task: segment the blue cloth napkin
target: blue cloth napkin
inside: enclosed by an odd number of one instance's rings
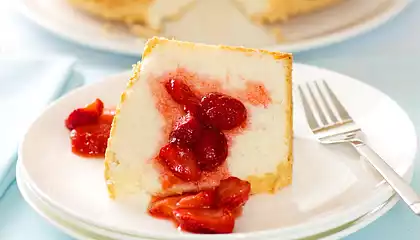
[[[1,134],[0,139],[0,198],[2,197],[9,186],[15,180],[15,166],[17,158],[17,148],[20,141],[31,123],[51,101],[61,95],[62,91],[67,86],[67,80],[70,79],[75,61],[75,59],[71,58],[51,57],[45,58],[0,56],[0,130]]]

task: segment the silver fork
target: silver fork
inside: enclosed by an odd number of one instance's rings
[[[311,83],[306,82],[305,86],[299,85],[298,90],[300,94],[307,122],[313,133],[320,143],[325,144],[348,143],[352,145],[357,151],[362,156],[376,169],[401,198],[410,208],[416,215],[420,215],[420,198],[410,185],[403,180],[376,152],[361,140],[362,130],[357,125],[324,80],[320,81],[314,81]],[[306,93],[302,89],[306,87]]]

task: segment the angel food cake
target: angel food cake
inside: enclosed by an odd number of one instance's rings
[[[282,22],[286,21],[292,17],[313,12],[322,9],[329,7],[343,0],[317,0],[313,1],[303,0],[234,0],[238,5],[243,12],[251,19],[257,22],[262,23],[272,23],[282,21]]]
[[[154,31],[160,31],[164,20],[175,18],[183,13],[183,11],[195,1],[193,0],[115,0],[68,0],[71,4],[84,11],[107,20],[121,22],[125,23],[136,29],[140,25],[145,27],[147,29]]]
[[[196,233],[229,233],[233,231],[236,217],[252,194],[273,193],[291,184],[293,160],[292,151],[292,85],[291,81],[292,55],[246,48],[198,44],[154,37],[148,41],[144,50],[142,63],[134,65],[133,74],[115,109],[105,108],[101,100],[97,99],[85,107],[72,110],[64,124],[69,129],[73,153],[90,157],[105,157],[105,181],[111,199],[150,199],[147,212],[154,217],[172,220],[183,230]]]
[[[75,7],[93,15],[108,20],[126,23],[132,32],[143,37],[147,37],[162,32],[162,27],[166,20],[172,20],[180,18],[190,11],[194,11],[193,7],[199,0],[108,0],[67,0]],[[313,1],[303,0],[225,0],[234,2],[236,7],[241,10],[245,17],[256,23],[267,23],[284,22],[295,16],[306,14],[329,7],[342,1],[343,0],[317,0]],[[217,12],[213,15],[217,18]],[[213,0],[204,0],[207,1],[215,1]]]
[[[291,183],[292,175],[292,112],[291,79],[292,57],[288,54],[267,52],[249,49],[188,43],[160,38],[150,39],[144,51],[142,64],[134,66],[134,74],[121,98],[113,124],[106,154],[106,178],[110,195],[114,198],[143,191],[155,196],[163,196],[196,191],[217,186],[220,181],[231,175],[250,182],[253,193],[273,192]]]

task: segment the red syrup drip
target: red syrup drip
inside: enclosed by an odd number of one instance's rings
[[[155,217],[162,218],[161,208],[153,208],[157,203],[163,203],[164,217],[174,222],[181,230],[196,233],[227,233],[233,231],[234,220],[242,214],[242,207],[248,199],[250,192],[250,185],[249,183],[230,176],[226,161],[221,165],[208,171],[202,171],[200,180],[192,182],[184,181],[176,176],[159,162],[159,158],[152,159],[161,173],[161,182],[163,190],[167,190],[182,184],[182,189],[188,189],[193,191],[180,195],[165,197],[155,197],[151,202],[149,209],[149,213]],[[159,77],[149,77],[148,82],[154,95],[156,107],[164,119],[165,123],[162,130],[162,139],[168,140],[170,135],[176,124],[177,120],[181,118],[191,108],[184,108],[181,103],[185,100],[177,95],[175,100],[167,91],[165,84],[172,79],[176,78],[182,80],[189,88],[193,94],[199,99],[209,93],[220,93],[237,99],[252,106],[262,107],[267,108],[272,101],[268,91],[263,85],[253,81],[247,81],[244,90],[229,90],[223,89],[221,82],[204,76],[199,76],[179,67],[176,71],[165,74]],[[225,179],[239,181],[243,183],[234,182],[233,186],[244,186],[248,190],[238,189],[229,190],[227,194],[234,194],[227,197],[217,196],[213,207],[207,207],[203,210],[196,209],[191,211],[182,209],[177,210],[176,203],[187,196],[198,195],[210,186],[210,191],[214,191],[218,192],[219,184]],[[231,130],[223,131],[228,141],[228,147],[231,145],[235,137],[247,130],[251,123],[248,112],[248,117],[241,125]],[[230,204],[240,204],[232,209],[228,209],[219,201],[229,201]],[[162,142],[160,146],[164,146],[168,142]],[[217,221],[212,221],[217,218],[223,220]],[[196,112],[189,112],[195,116]],[[242,197],[243,201],[238,202]]]

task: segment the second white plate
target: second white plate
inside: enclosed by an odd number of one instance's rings
[[[294,239],[310,236],[348,223],[379,206],[392,195],[391,189],[385,184],[370,170],[353,150],[344,146],[323,146],[314,141],[304,119],[299,99],[294,98],[295,153],[294,178],[293,185],[275,195],[265,195],[253,196],[247,204],[242,215],[238,220],[233,234],[218,236],[218,239],[257,239],[274,236],[284,239]],[[109,106],[117,103],[131,73],[124,73],[108,78],[95,84],[78,89],[58,100],[42,113],[29,129],[20,148],[19,157],[33,187],[40,196],[56,208],[81,221],[103,228],[148,238],[165,239],[214,239],[214,236],[179,233],[171,223],[151,218],[145,211],[145,205],[140,204],[135,208],[126,206],[108,199],[103,174],[103,161],[80,158],[70,151],[69,133],[63,122],[69,112],[99,97]],[[408,181],[411,181],[413,161],[417,148],[417,140],[413,124],[403,110],[391,99],[377,90],[352,78],[323,69],[295,63],[293,75],[294,85],[322,77],[327,81],[354,118],[368,135],[368,143],[382,155],[392,167]]]
[[[164,31],[159,35],[169,37],[175,37],[180,40],[214,44],[235,45],[260,48],[290,52],[296,52],[328,45],[342,41],[369,31],[385,23],[403,11],[412,0],[377,0],[373,1],[359,0],[345,0],[342,4],[317,12],[296,18],[286,23],[262,29],[253,24],[241,14],[231,1],[221,0],[200,0],[181,20],[167,24]],[[138,37],[133,35],[124,28],[113,26],[111,32],[104,21],[93,18],[71,7],[66,0],[19,0],[19,6],[23,14],[39,25],[64,38],[93,48],[130,55],[138,57],[142,52],[146,38]],[[283,40],[279,42],[273,31],[277,33],[280,29]]]
[[[28,180],[20,162],[17,165],[16,180],[21,193],[26,202],[39,214],[45,219],[65,233],[79,240],[89,240],[93,239],[98,240],[111,240],[115,239],[124,240],[146,240],[146,239],[119,234],[109,231],[91,226],[77,220],[63,213],[59,209],[55,209],[45,201],[31,188],[31,184]],[[339,227],[300,240],[313,239],[321,239],[325,240],[342,238],[359,230],[380,217],[390,210],[398,201],[398,196],[394,196],[383,204],[377,208],[370,212],[365,214],[356,220]]]

